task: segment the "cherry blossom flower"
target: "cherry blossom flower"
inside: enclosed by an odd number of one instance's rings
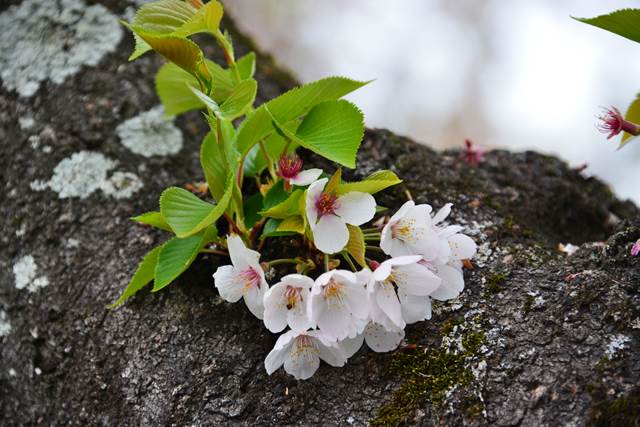
[[[477,250],[477,244],[468,236],[459,232],[464,228],[458,225],[451,225],[447,226],[440,224],[450,215],[452,204],[447,202],[432,218],[431,224],[438,237],[443,241],[447,242],[446,246],[441,244],[436,246],[439,250],[429,256],[425,256],[425,259],[430,260],[436,259],[443,264],[451,261],[455,262],[473,258]]]
[[[311,322],[307,313],[307,303],[310,290],[314,283],[312,279],[306,276],[298,274],[290,274],[282,278],[280,282],[270,288],[264,295],[264,321],[265,325],[270,331],[275,333],[284,330],[287,325],[294,331],[305,331],[311,328]]]
[[[445,264],[451,261],[455,263],[461,260],[472,258],[475,254],[477,247],[473,240],[460,232],[463,228],[458,225],[445,226],[441,223],[449,216],[452,204],[447,204],[431,217],[432,207],[427,204],[415,205],[414,201],[408,201],[393,215],[382,230],[380,247],[387,254],[395,257],[399,256],[420,254],[428,261],[434,261]]]
[[[321,251],[327,253],[335,253],[341,251],[348,242],[349,236],[347,224],[358,226],[365,223],[373,218],[375,214],[376,204],[375,199],[370,194],[361,192],[352,192],[339,196],[333,192],[324,192],[328,179],[324,178],[313,182],[307,190],[306,201],[306,213],[313,235],[315,246]]]
[[[412,200],[409,200],[392,216],[382,230],[381,235],[380,247],[386,254],[394,257],[428,253],[438,250],[430,247],[434,244],[440,244],[432,228],[430,214],[432,210],[431,206],[427,204],[416,205]]]
[[[394,328],[390,330],[380,324],[373,322],[369,322],[362,333],[353,338],[347,338],[337,342],[347,358],[351,357],[361,348],[364,342],[372,350],[376,352],[388,352],[396,349],[404,338],[405,334],[403,328]]]
[[[317,180],[322,173],[322,170],[315,168],[302,171],[303,161],[295,154],[290,155],[282,155],[279,160],[277,173],[285,182],[285,188],[289,189],[294,185],[301,186],[305,186],[310,184]]]
[[[638,239],[634,244],[631,249],[631,255],[635,257],[636,256],[639,254],[640,254],[640,239]]]
[[[431,318],[431,304],[429,296],[437,290],[442,281],[432,270],[420,263],[422,257],[418,255],[392,258],[381,263],[373,272],[367,286],[369,297],[370,319],[390,331],[402,329],[408,324]]]
[[[257,318],[262,319],[264,309],[263,302],[263,298],[269,287],[265,279],[264,271],[262,269],[259,262],[260,254],[247,248],[240,237],[236,235],[231,235],[227,237],[227,245],[232,264],[219,267],[213,276],[215,285],[223,299],[229,302],[237,302],[240,298],[244,299],[245,303],[249,309]]]
[[[318,370],[320,359],[337,368],[345,365],[347,358],[337,343],[327,339],[321,331],[312,330],[304,332],[289,331],[281,335],[276,342],[275,346],[267,356],[264,363],[266,371],[270,375],[283,365],[286,372],[298,379],[308,379]]]
[[[613,107],[609,109],[605,109],[604,114],[598,117],[600,123],[596,126],[601,133],[608,134],[607,139],[610,139],[623,131],[635,136],[640,134],[640,125],[636,124],[625,119],[617,108]]]
[[[477,166],[485,161],[485,148],[475,145],[470,139],[465,139],[465,150],[460,154],[459,158],[463,160],[472,166]]]
[[[352,272],[345,270],[331,270],[319,276],[312,287],[308,310],[313,326],[317,326],[329,339],[340,340],[349,336],[354,337],[361,332],[366,325],[363,321],[367,319],[369,314],[365,284]]]

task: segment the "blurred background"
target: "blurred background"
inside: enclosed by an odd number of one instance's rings
[[[462,147],[465,137],[486,148],[531,149],[561,156],[573,166],[588,164],[585,173],[596,175],[610,184],[618,195],[640,203],[640,186],[636,181],[640,159],[640,143],[630,144],[617,152],[619,137],[609,141],[594,128],[601,108],[613,105],[624,111],[640,87],[640,45],[602,30],[572,20],[570,16],[589,17],[626,7],[638,7],[638,1],[559,0],[404,0],[400,1],[366,0],[261,0],[229,0],[224,4],[242,30],[251,35],[262,49],[269,52],[304,83],[331,75],[342,75],[361,80],[377,79],[372,83],[349,97],[363,109],[368,127],[384,127],[436,148]]]

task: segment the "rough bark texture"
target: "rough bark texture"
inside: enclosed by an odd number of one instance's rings
[[[581,425],[586,424],[638,425],[640,401],[640,325],[639,260],[628,255],[631,244],[640,237],[639,211],[632,203],[619,201],[603,183],[571,169],[559,159],[534,153],[491,152],[483,165],[474,169],[458,161],[456,152],[440,153],[384,130],[368,130],[359,158],[358,176],[382,168],[394,169],[406,182],[377,198],[380,204],[395,209],[406,200],[405,189],[417,200],[435,205],[455,202],[454,221],[465,225],[481,247],[473,269],[466,272],[467,287],[460,300],[436,306],[433,320],[409,326],[403,349],[384,355],[362,350],[341,370],[323,365],[312,380],[297,382],[281,371],[267,377],[262,362],[276,340],[241,304],[227,304],[218,297],[210,277],[221,258],[203,256],[173,285],[158,293],[142,292],[122,308],[111,312],[104,308],[119,295],[144,253],[167,237],[162,233],[130,223],[129,216],[155,209],[163,187],[201,180],[197,151],[205,128],[199,113],[190,113],[177,120],[186,140],[179,154],[149,158],[135,155],[122,146],[115,131],[117,124],[156,105],[152,78],[161,60],[151,55],[127,64],[132,41],[127,35],[116,53],[108,56],[96,67],[86,67],[60,85],[45,82],[35,96],[26,99],[0,88],[1,185],[0,308],[10,329],[0,336],[0,424],[106,425],[353,424],[410,422],[428,425]],[[97,191],[85,199],[59,197],[53,190],[32,191],[29,182],[49,179],[57,163],[80,150],[98,151],[119,162],[118,170],[138,173],[145,186],[131,198],[118,200]],[[285,90],[295,82],[262,55],[258,59],[259,104]],[[35,290],[17,289],[12,267],[25,255],[32,255],[38,267],[37,275],[48,277],[49,285]],[[581,245],[571,257],[557,250],[559,242]],[[18,120],[26,115],[35,118],[35,126],[23,130]],[[251,48],[246,40],[236,36],[239,53]],[[111,1],[106,6],[120,14],[124,7]],[[323,160],[307,155],[309,161],[325,166]],[[33,147],[51,146],[50,153]]]

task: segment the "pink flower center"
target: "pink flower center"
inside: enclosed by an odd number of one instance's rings
[[[312,338],[307,335],[303,334],[302,334],[296,337],[296,345],[298,349],[299,350],[303,350],[315,348]]]
[[[246,270],[242,271],[239,275],[244,283],[245,288],[249,289],[252,288],[260,288],[261,282],[261,277],[259,273],[252,267],[248,267]]]
[[[334,214],[338,207],[337,196],[333,193],[328,193],[322,192],[317,198],[315,202],[315,206],[318,218],[328,214]]]
[[[287,286],[284,296],[287,304],[286,305],[289,310],[296,307],[300,303],[302,302],[302,298],[301,293],[302,288],[298,287],[291,286]]]
[[[605,110],[604,114],[598,117],[600,122],[597,126],[599,131],[603,133],[609,133],[607,140],[618,134],[622,131],[624,119],[617,108],[613,107],[611,109]]]
[[[293,154],[294,155],[282,155],[279,160],[278,165],[278,175],[284,179],[288,180],[296,177],[301,170],[303,165],[302,161],[297,155]]]

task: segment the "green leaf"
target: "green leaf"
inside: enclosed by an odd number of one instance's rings
[[[162,214],[177,236],[181,238],[190,236],[196,233],[214,223],[224,212],[229,202],[231,191],[226,192],[216,205],[205,202],[186,190],[178,187],[170,187],[163,192],[160,198],[160,206]]]
[[[155,280],[152,292],[156,292],[168,285],[190,266],[204,245],[215,239],[217,232],[214,227],[210,227],[196,235],[184,238],[174,237],[163,245],[158,255],[158,260],[154,274]]]
[[[173,116],[188,111],[205,107],[205,105],[188,87],[200,89],[200,85],[195,77],[181,68],[171,62],[163,64],[156,75],[156,89],[164,107],[166,116]],[[217,64],[205,58],[205,63],[212,76],[212,81],[211,98],[219,105],[225,101],[231,94],[234,90],[235,85],[231,73]]]
[[[276,230],[280,232],[293,232],[299,234],[304,234],[305,227],[305,223],[302,216],[298,215],[288,217],[282,220],[279,224]]]
[[[284,181],[278,181],[269,189],[265,195],[263,203],[264,209],[267,210],[285,201],[289,197],[289,193],[284,190]]]
[[[393,171],[385,170],[381,170],[373,173],[361,181],[357,182],[342,183],[336,187],[336,193],[339,195],[354,191],[364,192],[374,194],[391,186],[396,185],[402,182]]]
[[[191,86],[190,89],[201,102],[219,118],[231,121],[243,115],[246,111],[250,109],[255,99],[257,91],[257,82],[254,79],[241,81],[234,89],[226,100],[220,105],[197,88]]]
[[[601,28],[636,42],[640,42],[640,9],[622,9],[612,12],[612,13],[591,18],[573,18],[579,21]]]
[[[347,224],[347,227],[349,231],[349,240],[346,247],[347,252],[352,256],[361,267],[367,267],[365,256],[365,243],[363,233],[360,227],[355,226]]]
[[[215,0],[211,0],[198,10],[189,20],[174,32],[175,35],[189,36],[190,35],[202,32],[214,33],[218,31],[220,22],[223,14],[223,9],[220,3]]]
[[[229,97],[224,101],[220,107],[224,118],[228,120],[233,120],[245,114],[252,106],[257,93],[257,83],[255,79],[242,80],[238,85],[236,85]]]
[[[156,91],[163,105],[166,116],[173,116],[190,110],[203,108],[204,104],[189,90],[189,87],[198,88],[199,84],[196,78],[173,63],[168,62],[161,67],[155,77]]]
[[[625,119],[631,122],[640,123],[640,94],[638,94],[635,99],[630,105],[625,114]],[[618,149],[622,148],[625,145],[635,136],[626,132],[623,132],[620,145],[619,145]]]
[[[286,127],[289,122],[297,119],[305,114],[317,104],[331,100],[336,100],[370,82],[360,82],[341,77],[329,77],[291,90],[259,107],[243,121],[238,131],[236,144],[240,153],[245,155],[258,141],[262,140],[274,131],[271,116],[266,112],[267,107],[280,125]]]
[[[153,49],[168,60],[174,63],[197,78],[207,83],[211,82],[212,78],[211,74],[204,60],[204,56],[198,45],[189,40],[175,36],[158,36],[147,33],[135,27],[134,31]]]
[[[327,193],[331,193],[335,191],[337,187],[342,181],[342,168],[338,168],[328,181],[323,191]]]
[[[145,224],[167,231],[173,232],[173,231],[164,218],[160,212],[148,212],[131,218],[131,220],[144,224]]]
[[[246,228],[249,229],[253,227],[261,218],[259,211],[261,211],[263,207],[263,198],[259,191],[245,200],[244,204],[245,224]]]
[[[283,219],[292,216],[300,214],[301,210],[299,202],[304,195],[305,191],[301,189],[293,191],[287,199],[282,202],[260,212],[262,216],[266,217]]]
[[[134,17],[132,25],[148,33],[163,34],[167,35],[173,33],[191,20],[198,10],[188,3],[181,0],[158,0],[142,5]]]
[[[108,308],[112,309],[117,307],[123,303],[150,282],[154,277],[154,272],[157,264],[158,258],[162,245],[153,249],[147,253],[137,268],[134,274],[122,295],[112,304]]]
[[[270,218],[266,222],[261,235],[260,240],[262,240],[268,237],[274,237],[289,236],[297,234],[296,232],[292,231],[278,231],[278,228],[282,220]]]
[[[222,199],[227,187],[227,177],[231,172],[220,143],[217,140],[215,132],[209,132],[203,141],[200,151],[200,160],[210,192],[214,199],[218,200]]]
[[[236,66],[238,70],[240,76],[242,80],[247,80],[253,77],[255,73],[256,65],[256,56],[254,52],[251,52],[236,61]]]
[[[328,159],[350,168],[355,168],[356,155],[364,134],[363,116],[360,110],[353,104],[345,100],[329,101],[316,105],[306,116],[298,128],[295,135],[283,128],[274,116],[273,123],[276,128],[287,137],[298,144]]]
[[[267,166],[267,162],[259,145],[255,145],[248,153],[244,161],[244,172],[246,177],[253,177],[259,175]],[[277,133],[274,132],[265,139],[264,144],[266,150],[270,158],[277,162],[287,143],[287,140]],[[291,122],[287,128],[292,132],[294,132],[299,124],[298,122]],[[294,143],[290,143],[288,148],[287,153],[293,153],[298,145]]]

